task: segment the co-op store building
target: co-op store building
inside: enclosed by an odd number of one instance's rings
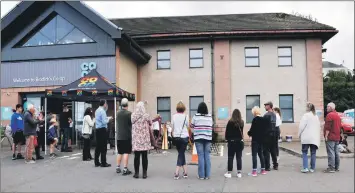
[[[249,123],[252,118],[250,110],[254,105],[262,106],[265,101],[273,101],[275,106],[281,106],[284,123],[282,127],[283,134],[297,134],[297,125],[304,111],[307,100],[313,102],[319,110],[323,110],[322,59],[322,45],[338,32],[335,28],[299,17],[283,13],[243,14],[211,16],[159,17],[154,18],[108,19],[101,16],[82,2],[69,1],[65,2],[21,2],[21,3],[2,19],[1,26],[2,53],[1,58],[1,107],[12,107],[16,104],[30,100],[39,107],[43,106],[44,89],[65,85],[77,79],[82,75],[95,68],[110,81],[123,89],[136,94],[136,100],[148,100],[148,111],[152,116],[159,113],[165,121],[170,119],[175,110],[176,103],[181,100],[185,103],[189,114],[196,112],[198,103],[204,100],[214,115],[217,131],[222,133],[228,118],[235,107],[240,109],[245,120]],[[49,110],[59,113],[61,101],[49,101]],[[250,128],[248,123],[245,130]]]

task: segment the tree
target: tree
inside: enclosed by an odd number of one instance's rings
[[[334,102],[336,105],[336,109],[338,112],[342,112],[348,109],[351,109],[355,107],[355,101],[354,103],[355,93],[355,76],[350,73],[351,72],[341,71],[329,71],[325,77],[324,76],[323,80],[324,102],[325,106],[324,110],[326,110],[326,105],[330,102]]]

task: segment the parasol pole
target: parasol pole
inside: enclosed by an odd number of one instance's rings
[[[117,118],[116,120],[117,115],[116,117],[117,111],[117,104],[116,97],[114,97],[114,119],[115,117],[114,121],[115,120],[114,124],[116,125],[114,125],[115,131],[115,147],[116,161],[117,159],[118,154],[117,149]]]
[[[44,116],[45,120],[45,137],[44,135],[45,139],[44,141],[45,145],[45,155],[47,155],[47,143],[46,145],[47,137],[47,97],[45,97],[45,110],[44,108],[45,112],[45,118]]]

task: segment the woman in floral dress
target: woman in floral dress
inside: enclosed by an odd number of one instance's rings
[[[153,149],[150,139],[150,131],[152,123],[149,114],[147,114],[145,109],[144,102],[138,102],[138,103],[134,112],[131,117],[132,125],[132,151],[133,149],[135,155],[134,160],[134,167],[135,173],[133,177],[135,178],[139,178],[139,174],[140,158],[142,156],[143,178],[144,179],[148,178],[147,177],[148,159],[148,151],[152,149]]]

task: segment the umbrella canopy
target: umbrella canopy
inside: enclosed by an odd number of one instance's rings
[[[110,83],[107,79],[97,72],[97,69],[93,70],[85,76],[67,85],[54,89],[46,89],[46,97],[63,98],[68,100],[83,101],[93,101],[101,99],[113,99],[115,96],[119,99],[126,98],[130,101],[135,101],[135,94],[125,91],[121,89]]]

